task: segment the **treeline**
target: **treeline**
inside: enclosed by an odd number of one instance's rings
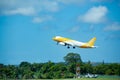
[[[85,63],[83,62],[82,61],[80,55],[76,53],[68,53],[64,58],[65,62],[56,63],[49,61],[45,63],[32,63],[32,64],[28,62],[22,62],[18,65],[17,66],[15,65],[8,65],[0,64],[0,79],[8,79],[6,78],[13,79],[50,79],[59,78],[57,79],[62,78],[71,78],[75,77],[76,71],[76,65],[80,64],[80,73],[84,75],[84,74],[88,73],[104,75],[104,74],[107,75],[119,75],[120,77],[120,64],[116,63],[105,64],[103,61],[101,64],[95,65],[91,65],[93,64],[89,61]]]

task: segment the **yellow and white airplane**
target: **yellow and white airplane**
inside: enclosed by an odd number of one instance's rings
[[[64,45],[62,46],[67,46],[67,48],[70,48],[70,46],[73,46],[73,48],[77,47],[82,48],[96,48],[98,46],[94,46],[95,40],[96,42],[96,37],[93,38],[89,41],[85,43],[83,42],[81,42],[67,38],[59,36],[57,36],[52,39],[58,43],[56,44]]]

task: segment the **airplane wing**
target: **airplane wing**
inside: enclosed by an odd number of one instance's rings
[[[72,41],[64,41],[64,42],[66,45],[75,46],[74,42]]]
[[[64,41],[65,44],[69,46],[73,46],[73,48],[78,47],[79,47],[84,44],[84,43],[73,40],[68,40],[70,41]]]

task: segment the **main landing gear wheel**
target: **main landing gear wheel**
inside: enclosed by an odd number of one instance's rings
[[[75,47],[72,48],[75,49]]]
[[[67,48],[69,49],[71,47],[68,46]]]

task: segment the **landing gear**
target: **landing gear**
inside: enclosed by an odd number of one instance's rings
[[[60,42],[57,42],[57,46],[59,43]]]
[[[73,46],[73,49],[75,49],[75,46]]]
[[[66,42],[64,46],[68,45],[66,44]]]
[[[67,48],[69,49],[71,47],[68,46]]]

